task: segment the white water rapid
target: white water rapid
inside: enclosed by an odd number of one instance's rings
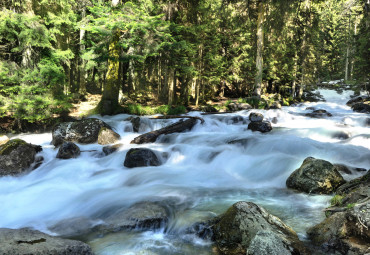
[[[327,102],[307,103],[294,107],[284,107],[280,110],[252,110],[262,113],[266,120],[278,119],[271,132],[263,134],[247,130],[247,123],[233,123],[232,117],[241,116],[247,121],[250,112],[242,111],[231,114],[204,115],[205,125],[198,123],[190,132],[166,135],[153,144],[133,145],[129,142],[139,134],[132,132],[131,122],[125,120],[129,115],[119,115],[108,117],[93,116],[108,122],[121,136],[123,145],[118,152],[103,157],[101,144],[79,145],[83,152],[79,158],[66,160],[56,159],[57,150],[51,144],[51,133],[17,135],[29,143],[42,145],[44,162],[39,168],[23,176],[0,178],[0,227],[14,228],[31,227],[51,234],[49,227],[62,220],[83,217],[95,220],[107,211],[129,206],[140,201],[170,201],[173,205],[169,227],[165,230],[138,232],[124,232],[95,237],[87,240],[97,255],[135,254],[212,254],[211,244],[186,233],[185,229],[193,224],[224,212],[229,206],[238,201],[252,201],[264,207],[271,213],[279,217],[290,226],[304,239],[307,228],[320,222],[324,217],[322,209],[329,205],[330,196],[303,194],[286,189],[285,182],[288,176],[299,167],[304,159],[310,156],[359,168],[370,169],[370,127],[365,127],[366,114],[355,113],[345,104],[350,98],[351,91],[345,91],[341,94],[331,90],[319,90]],[[156,167],[124,168],[123,163],[127,150],[135,147],[143,147],[162,152],[164,165]],[[334,115],[320,120],[304,116],[307,106],[326,110]],[[160,128],[178,120],[149,120],[140,133]],[[344,140],[336,138],[341,131],[351,137]],[[344,175],[348,180],[362,174],[355,171],[353,175]],[[191,116],[200,116],[199,112],[191,112]],[[234,144],[229,141],[245,139]]]

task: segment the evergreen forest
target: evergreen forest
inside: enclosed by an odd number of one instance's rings
[[[140,114],[138,105],[162,106],[156,109],[166,113],[171,109],[182,109],[189,105],[198,107],[218,98],[239,98],[260,107],[265,107],[259,101],[267,95],[279,95],[285,105],[301,101],[306,88],[327,81],[340,80],[352,86],[354,90],[363,89],[369,83],[370,57],[370,6],[367,0],[181,0],[2,0],[0,4],[0,116],[31,123],[48,121],[50,118],[69,113],[72,103],[89,99],[89,95],[101,95],[101,99],[93,112],[109,115],[125,111]]]

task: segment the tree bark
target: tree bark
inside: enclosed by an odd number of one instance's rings
[[[260,0],[258,4],[258,10],[257,31],[257,47],[256,66],[255,87],[255,91],[256,96],[260,97],[261,95],[262,80],[263,72],[263,56],[264,36],[263,25],[265,8],[264,3],[262,0]]]
[[[82,26],[80,30],[80,56],[81,60],[79,68],[79,75],[80,81],[79,90],[79,94],[83,96],[86,95],[86,79],[85,64],[85,60],[81,58],[81,57],[85,50],[85,46],[83,43],[86,31],[84,30],[84,26]],[[86,16],[86,9],[84,6],[81,15],[83,20]]]
[[[114,33],[112,40],[109,46],[108,72],[107,72],[103,90],[102,98],[98,106],[98,111],[103,115],[109,115],[113,114],[118,107],[119,106],[118,102],[119,92],[119,56],[120,50],[118,45],[120,33],[117,29]]]
[[[184,132],[184,131],[192,129],[195,124],[196,124],[197,120],[196,118],[190,118],[190,119],[183,121],[182,120],[161,129],[149,132],[144,134],[137,137],[133,140],[132,139],[131,144],[138,144],[151,143],[155,142],[160,135],[175,133]]]

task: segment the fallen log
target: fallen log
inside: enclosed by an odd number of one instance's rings
[[[138,144],[151,143],[155,142],[160,135],[165,134],[177,133],[192,129],[193,127],[199,119],[197,118],[191,118],[189,119],[184,121],[182,120],[158,130],[155,130],[144,134],[137,137],[133,140],[132,139],[131,144]]]
[[[172,115],[168,115],[164,116],[157,116],[149,118],[151,119],[173,119],[177,118],[181,119],[186,118],[193,119],[197,119],[201,121],[201,124],[205,124],[203,123],[205,122],[203,118],[198,117],[194,116],[188,116]]]

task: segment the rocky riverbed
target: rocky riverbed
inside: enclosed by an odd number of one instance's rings
[[[307,103],[279,109],[261,110],[248,109],[226,114],[202,115],[198,112],[192,112],[183,119],[154,119],[147,117],[134,118],[127,115],[119,115],[107,117],[95,116],[84,120],[59,124],[52,133],[19,135],[8,141],[4,137],[0,150],[0,202],[4,205],[0,213],[0,254],[25,254],[26,249],[35,253],[72,254],[312,254],[365,254],[369,252],[370,233],[369,197],[370,139],[369,115],[366,111],[369,99],[365,96],[352,99],[350,90],[339,93],[326,89],[318,91],[326,101]]]

